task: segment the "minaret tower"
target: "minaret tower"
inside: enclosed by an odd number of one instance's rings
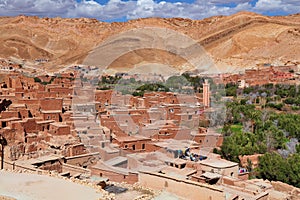
[[[205,108],[211,107],[210,106],[210,87],[207,79],[205,79],[205,82],[203,84],[203,103]]]

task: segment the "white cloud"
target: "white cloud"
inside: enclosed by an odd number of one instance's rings
[[[74,3],[74,9],[68,9],[68,11],[66,14],[66,16],[71,17],[76,17],[80,16],[85,17],[100,16],[103,14],[103,10],[104,6],[101,5],[94,1],[83,1],[79,3]]]
[[[281,8],[282,4],[281,0],[259,0],[256,4],[255,8],[259,10],[267,11],[270,10],[275,10]]]
[[[75,0],[0,0],[0,14],[3,15],[10,15],[8,16],[15,15],[23,14],[30,15],[49,16],[53,16],[64,15],[67,9],[73,9],[75,4]]]
[[[156,3],[152,0],[137,0],[135,9],[133,11],[129,12],[129,15],[127,15],[132,17],[130,18],[137,18],[137,16],[144,17],[150,17],[154,15],[154,12],[156,8],[162,6]]]
[[[248,0],[224,0],[226,1],[222,0],[210,0],[211,3],[221,4],[228,3],[236,3],[237,4],[251,2]]]
[[[130,19],[145,17],[183,17],[195,19],[201,19],[205,17],[209,17],[215,15],[228,15],[243,10],[253,11],[261,13],[265,13],[269,11],[276,12],[297,13],[300,9],[300,0],[258,0],[254,6],[251,5],[249,0],[197,0],[193,3],[186,3],[182,0],[175,3],[163,1],[159,2],[152,0],[131,0],[127,1],[117,0],[109,0],[109,2],[105,4],[101,4],[93,0],[82,0],[78,2],[74,0],[0,0],[0,15],[6,15],[10,16],[22,14],[29,15],[47,16],[50,17],[58,16],[65,17],[92,17],[101,20],[110,20],[127,17],[125,18]],[[224,3],[235,3],[235,7],[224,6]]]
[[[279,11],[283,11],[287,13],[295,13],[300,11],[300,1],[298,0],[258,0],[258,1],[253,9],[253,10],[258,12]]]

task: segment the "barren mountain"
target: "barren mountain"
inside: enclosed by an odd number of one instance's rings
[[[241,12],[231,16],[218,16],[200,20],[194,20],[178,18],[165,19],[161,18],[150,18],[133,20],[123,23],[106,23],[91,19],[82,18],[78,19],[48,18],[28,17],[24,16],[0,18],[0,58],[12,59],[29,65],[42,67],[50,71],[56,70],[68,65],[78,64],[95,65],[104,65],[114,71],[129,70],[134,67],[152,63],[171,66],[181,71],[193,69],[197,63],[193,61],[195,54],[203,54],[207,57],[211,57],[211,61],[222,71],[230,71],[253,67],[259,64],[267,63],[274,64],[284,64],[288,62],[300,63],[300,14],[287,16],[269,17],[247,12]],[[167,31],[159,33],[148,31],[149,27]],[[148,28],[145,32],[135,31]],[[195,45],[204,49],[195,49]],[[35,62],[37,60],[46,62]]]

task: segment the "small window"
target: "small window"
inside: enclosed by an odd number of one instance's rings
[[[167,187],[168,187],[168,182],[166,180],[164,186]]]
[[[145,149],[145,144],[142,144],[142,149]]]
[[[132,145],[132,149],[135,150],[135,145]]]

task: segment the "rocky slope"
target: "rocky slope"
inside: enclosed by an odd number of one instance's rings
[[[16,17],[0,17],[0,58],[12,59],[17,62],[25,62],[29,65],[42,67],[47,70],[56,70],[66,65],[79,64],[96,65],[103,60],[112,57],[105,62],[111,69],[118,71],[149,63],[158,63],[171,66],[183,71],[185,63],[189,63],[187,69],[192,69],[188,59],[170,49],[177,47],[157,49],[155,45],[151,46],[151,40],[153,45],[157,39],[157,44],[165,41],[163,36],[139,35],[130,41],[128,35],[121,39],[116,37],[122,33],[145,27],[151,27],[166,28],[193,40],[203,47],[206,55],[211,56],[212,60],[221,71],[230,71],[253,67],[258,64],[268,63],[281,65],[290,62],[300,62],[300,14],[276,17],[269,17],[247,12],[241,12],[231,16],[218,16],[200,20],[195,20],[176,18],[167,19],[159,18],[150,18],[133,20],[122,23],[106,23],[91,19],[82,18],[78,19],[44,18],[20,16]],[[105,52],[105,56],[99,56],[100,52],[113,43],[117,46],[116,50],[126,47],[131,48],[129,44],[134,44],[141,47],[124,53],[113,58],[115,52]],[[143,41],[147,37],[149,46],[144,46]],[[98,51],[97,57],[90,57],[91,53]],[[181,43],[175,40],[168,41],[172,43]],[[44,62],[36,62],[37,59]],[[115,37],[115,41],[110,39]]]

